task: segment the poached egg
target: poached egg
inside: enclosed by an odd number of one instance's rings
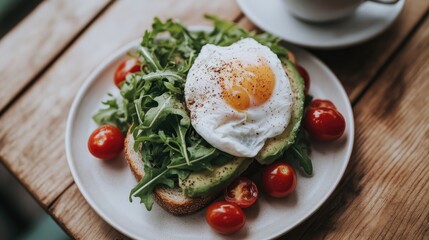
[[[216,46],[211,44],[205,45],[196,59],[187,76],[185,87],[185,98],[187,107],[190,111],[191,123],[195,130],[209,143],[216,148],[237,157],[254,157],[262,149],[266,140],[282,133],[290,122],[293,94],[288,78],[278,57],[267,47],[250,38],[245,38],[227,47]]]

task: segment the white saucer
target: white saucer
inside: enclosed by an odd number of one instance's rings
[[[405,0],[403,0],[394,5],[379,4],[371,2],[363,3],[354,14],[346,18],[336,22],[321,24],[312,24],[301,21],[292,16],[288,11],[286,5],[282,0],[267,0],[263,1],[257,0],[236,0],[242,10],[249,19],[259,27],[264,30],[280,37],[284,40],[294,44],[306,47],[324,49],[340,48],[357,44],[368,40],[381,33],[390,26],[400,13],[404,6]]]

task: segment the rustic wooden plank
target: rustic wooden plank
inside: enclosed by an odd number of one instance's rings
[[[65,122],[73,97],[90,71],[105,57],[124,44],[141,36],[145,29],[149,28],[155,16],[165,19],[169,17],[176,18],[186,24],[203,24],[203,13],[212,13],[231,20],[240,15],[240,10],[234,1],[225,0],[219,1],[202,0],[189,1],[177,1],[173,0],[153,1],[117,1],[96,20],[58,60],[39,78],[35,84],[0,117],[0,158],[5,164],[21,181],[43,206],[47,207],[73,182],[66,161],[64,143]],[[58,215],[73,214],[65,209],[53,209]],[[69,226],[73,234],[78,234],[81,225]],[[92,218],[80,220],[85,224],[91,223]],[[74,201],[74,199],[61,198],[61,201]],[[55,206],[68,206],[59,204]]]
[[[414,27],[425,15],[429,9],[429,1],[415,0],[409,0],[405,2],[404,9],[398,18],[388,30],[374,39],[370,41],[348,49],[329,51],[311,51],[316,55],[331,68],[341,81],[347,92],[352,102],[363,92],[366,87],[373,79],[383,66],[393,55],[407,37],[412,32]]]
[[[59,224],[76,239],[127,239],[127,237],[123,235],[113,228],[99,216],[96,213],[88,204],[83,197],[74,183],[64,194],[62,194],[59,200],[55,202],[51,209],[51,213]]]
[[[386,62],[390,59],[401,44],[413,30],[414,26],[422,19],[429,9],[429,1],[413,0],[408,0],[405,4],[403,11],[391,27],[385,32],[379,36],[367,42],[347,49],[331,50],[309,50],[313,53],[329,66],[341,81],[351,101],[354,101],[364,90],[380,70]],[[257,29],[247,17],[240,20],[240,25],[247,29]],[[318,81],[316,76],[311,76],[314,81]]]
[[[64,48],[91,20],[99,12],[110,2],[106,0],[78,0],[76,1],[44,1],[26,18],[0,41],[0,112],[46,65],[50,63]]]
[[[354,109],[357,129],[355,148],[344,179],[333,195],[316,214],[296,229],[284,236],[284,239],[317,239],[321,238],[332,239],[427,239],[429,226],[428,218],[429,214],[428,198],[429,194],[429,174],[429,164],[427,160],[429,153],[429,96],[429,50],[428,46],[429,32],[429,20],[428,17],[418,31],[394,59],[369,90],[359,101]]]

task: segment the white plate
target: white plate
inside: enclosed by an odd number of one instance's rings
[[[305,66],[312,78],[311,94],[318,98],[327,98],[333,101],[345,117],[347,125],[344,136],[338,142],[327,144],[314,144],[312,157],[314,166],[314,176],[310,178],[298,174],[298,186],[296,192],[288,198],[279,200],[269,198],[262,194],[256,204],[250,208],[245,210],[247,217],[247,222],[244,228],[236,234],[229,236],[223,236],[213,232],[206,223],[204,218],[205,210],[200,211],[194,215],[182,217],[172,216],[155,204],[152,211],[148,212],[142,204],[136,198],[131,204],[128,200],[129,192],[136,182],[125,162],[120,160],[107,163],[94,158],[90,154],[87,149],[87,140],[92,131],[97,127],[91,118],[96,111],[102,107],[101,102],[107,98],[106,93],[120,94],[113,83],[112,77],[116,66],[129,50],[138,45],[140,41],[136,41],[123,47],[99,65],[84,83],[74,100],[68,118],[66,130],[66,150],[68,163],[75,181],[82,194],[95,211],[107,222],[122,233],[136,239],[217,239],[221,238],[234,239],[238,238],[255,239],[263,239],[278,236],[290,230],[316,211],[335,189],[345,170],[352,150],[354,135],[354,125],[352,111],[347,95],[336,77],[323,63],[308,53],[300,49],[293,49],[301,65]]]
[[[320,24],[314,24],[308,23],[298,20],[289,13],[286,5],[283,0],[267,0],[263,1],[257,0],[237,0],[240,7],[249,19],[262,29],[276,35],[289,42],[306,47],[325,49],[340,48],[357,44],[375,37],[389,27],[398,16],[403,8],[405,0],[403,0],[394,5],[387,5],[370,2],[366,2],[361,5],[354,14],[344,19],[332,23]]]

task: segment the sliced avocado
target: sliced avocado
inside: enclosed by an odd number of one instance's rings
[[[264,146],[255,158],[259,163],[264,164],[269,164],[277,159],[282,156],[286,149],[288,149],[295,141],[297,133],[300,127],[303,114],[305,95],[304,91],[305,85],[303,80],[299,73],[292,62],[285,60],[284,68],[289,79],[290,80],[291,88],[294,94],[291,117],[290,121],[287,127],[283,133],[273,138],[267,140]]]
[[[179,180],[179,185],[182,189],[185,195],[189,197],[194,197],[206,195],[216,192],[224,188],[229,184],[237,177],[246,170],[251,163],[254,159],[238,158],[220,166],[215,167],[212,172],[207,170],[192,173],[184,180]]]

